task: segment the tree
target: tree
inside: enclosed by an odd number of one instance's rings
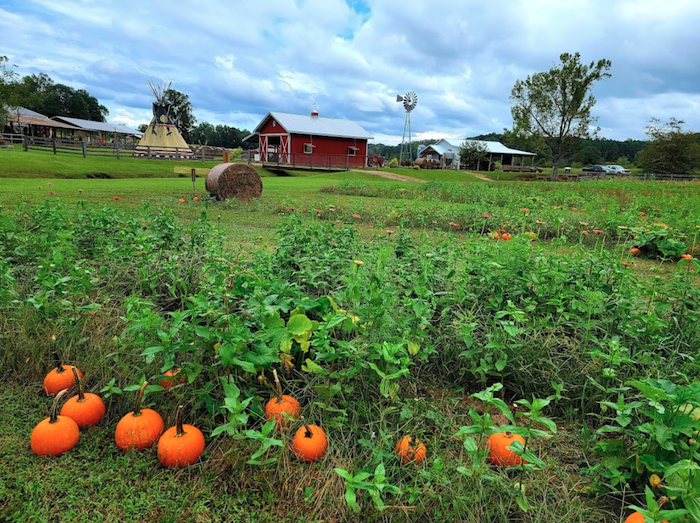
[[[646,129],[646,134],[652,139],[647,145],[637,156],[637,163],[646,171],[653,173],[667,173],[678,174],[691,173],[700,166],[700,146],[698,142],[699,134],[682,130],[683,121],[672,118],[666,123],[662,125],[657,118],[652,118]]]
[[[479,163],[488,156],[488,148],[483,142],[476,140],[469,140],[465,139],[459,147],[460,165],[470,169],[478,169]]]
[[[561,161],[574,138],[582,138],[590,136],[589,127],[598,119],[591,117],[591,110],[597,100],[588,92],[595,81],[609,77],[610,61],[605,59],[585,65],[580,62],[580,54],[562,53],[560,57],[561,64],[552,68],[548,71],[534,74],[523,81],[517,80],[509,97],[515,102],[511,109],[515,130],[526,135],[541,135],[547,143],[553,162],[552,180],[556,180]]]
[[[17,67],[9,64],[9,57],[2,55],[4,56],[0,56],[0,132],[1,132],[9,120],[10,116],[9,109],[7,102],[10,94],[10,85],[17,79],[17,73],[10,68],[13,67]]]
[[[196,119],[193,114],[193,107],[189,100],[189,96],[173,89],[168,89],[165,94],[165,102],[170,105],[170,109],[169,116],[179,131],[183,138],[187,143],[191,143],[192,137],[192,129],[196,123]]]

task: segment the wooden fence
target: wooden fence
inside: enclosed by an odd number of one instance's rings
[[[24,150],[39,150],[50,151],[54,154],[69,154],[86,156],[111,157],[140,157],[150,159],[162,159],[182,161],[211,161],[223,158],[223,149],[207,147],[190,148],[166,147],[138,147],[134,143],[118,142],[110,142],[106,143],[81,141],[53,138],[46,138],[21,135]]]
[[[261,161],[263,167],[269,168],[299,170],[310,170],[341,171],[353,168],[361,168],[366,166],[367,156],[359,155],[352,156],[345,154],[315,154],[293,153],[268,153],[266,158]]]
[[[0,142],[6,142],[11,144],[18,143],[16,144],[22,143],[24,135],[20,134],[12,133],[0,133]]]

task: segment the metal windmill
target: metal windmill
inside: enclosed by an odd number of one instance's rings
[[[402,102],[406,112],[403,134],[399,159],[399,164],[400,166],[405,152],[408,159],[412,161],[412,145],[411,136],[410,117],[411,111],[417,106],[417,93],[410,91],[403,96],[397,95],[396,100],[398,102]],[[408,142],[406,145],[406,136],[408,132]]]

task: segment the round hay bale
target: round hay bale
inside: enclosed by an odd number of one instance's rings
[[[247,201],[261,196],[263,187],[261,178],[255,169],[245,164],[223,163],[212,168],[209,172],[206,178],[205,185],[207,191],[218,200],[222,200],[234,198]]]

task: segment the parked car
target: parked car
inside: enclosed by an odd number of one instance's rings
[[[587,172],[600,172],[604,173],[613,172],[606,167],[608,166],[598,165],[594,165],[591,167],[583,168],[582,171]]]
[[[621,174],[629,174],[630,172],[629,170],[619,165],[608,165],[604,166],[609,169],[610,171],[611,172]]]

